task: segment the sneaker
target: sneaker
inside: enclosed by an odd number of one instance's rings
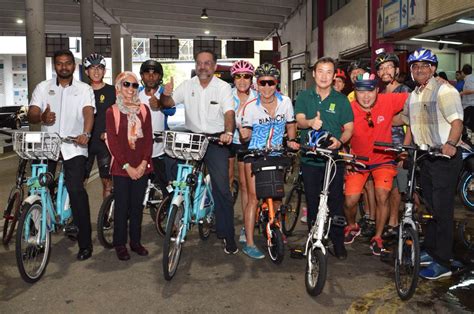
[[[382,239],[385,240],[394,239],[398,237],[399,226],[391,226],[387,225],[382,235]]]
[[[420,251],[420,266],[429,266],[434,260],[426,251],[422,251],[421,253]]]
[[[303,207],[303,214],[300,220],[302,224],[303,223],[306,224],[307,222],[307,208],[305,207]]]
[[[370,247],[372,251],[373,255],[380,256],[382,252],[383,250],[384,252],[383,241],[381,237],[373,237],[370,242]]]
[[[240,231],[239,242],[239,243],[244,244],[246,243],[246,238],[245,229],[243,226]]]
[[[224,238],[223,240],[224,248],[224,252],[227,254],[234,254],[238,253],[239,250],[238,249],[234,239],[232,238],[228,240]]]
[[[262,259],[266,256],[255,246],[251,246],[245,245],[243,248],[243,253],[250,257],[254,259]]]
[[[365,237],[372,238],[375,234],[375,220],[369,219],[367,219],[365,228],[362,229],[361,234]]]
[[[355,238],[361,234],[361,230],[358,224],[356,224],[356,227],[346,226],[344,229],[344,244],[349,244],[353,243]]]
[[[436,262],[432,262],[429,266],[423,269],[419,272],[419,276],[423,278],[431,280],[435,280],[444,277],[448,277],[452,274],[451,270],[441,265]]]

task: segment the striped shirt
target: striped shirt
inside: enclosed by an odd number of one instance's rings
[[[446,143],[451,129],[451,124],[454,120],[463,119],[463,110],[459,93],[451,84],[439,84],[433,76],[421,92],[418,86],[410,95],[406,102],[401,116],[404,122],[410,126],[414,142],[419,145],[422,144],[427,144],[431,146],[440,146]]]

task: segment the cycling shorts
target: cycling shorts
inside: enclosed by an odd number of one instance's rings
[[[86,163],[86,171],[85,175],[86,179],[89,178],[94,164],[95,159],[97,159],[97,165],[99,170],[99,174],[100,178],[107,179],[111,178],[110,172],[110,168],[111,158],[109,151],[105,143],[101,143],[95,142],[97,143],[93,143],[89,146],[87,162]]]
[[[243,156],[240,154],[237,153],[240,151],[249,149],[248,148],[248,143],[244,144],[239,144],[231,143],[229,147],[230,154],[229,158],[235,158],[237,155],[237,158],[239,162],[243,162]]]
[[[361,194],[364,186],[369,176],[372,175],[374,182],[375,188],[383,189],[389,191],[392,189],[393,178],[397,175],[397,171],[394,165],[382,165],[368,171],[354,172],[348,172],[345,176],[345,188],[344,195],[356,195]]]

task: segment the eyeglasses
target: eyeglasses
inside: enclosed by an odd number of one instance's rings
[[[206,61],[204,62],[196,62],[196,65],[199,67],[203,66],[205,67],[209,67],[213,65],[215,63],[211,61]]]
[[[374,122],[373,122],[371,113],[370,111],[366,113],[365,121],[366,120],[368,124],[368,125],[370,128],[374,128]]]
[[[232,78],[237,79],[252,79],[252,75],[248,74],[237,74]]]
[[[412,64],[410,68],[411,68],[411,71],[425,70],[429,68],[431,68],[431,64],[427,63],[423,63],[419,64]]]
[[[137,89],[139,88],[139,84],[137,83],[132,83],[127,81],[123,81],[125,82],[122,82],[122,86],[127,88],[132,87],[133,89]]]
[[[260,80],[259,82],[258,80],[258,85],[262,87],[263,87],[267,85],[271,87],[276,85],[277,83],[276,81],[272,80]]]
[[[378,70],[378,71],[382,72],[387,70],[391,70],[391,69],[395,68],[395,66],[390,64],[383,67],[381,65]]]

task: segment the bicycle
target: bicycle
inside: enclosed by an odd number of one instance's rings
[[[64,174],[60,152],[62,143],[74,143],[75,138],[71,137],[61,138],[57,133],[35,132],[17,132],[14,136],[14,150],[21,158],[40,161],[31,165],[31,177],[26,181],[29,189],[29,195],[23,202],[21,215],[19,219],[18,231],[16,235],[16,255],[17,265],[21,276],[27,283],[35,283],[42,277],[48,264],[51,250],[51,233],[68,226],[72,219],[72,213],[64,180]],[[48,171],[47,160],[59,161],[59,173],[55,195],[49,187],[54,180],[54,175]]]
[[[289,191],[286,195],[284,199],[285,212],[282,216],[282,229],[283,233],[287,236],[291,236],[296,226],[300,212],[302,201],[302,195],[305,193],[304,188],[301,169],[298,169],[298,174],[293,180],[292,186]]]
[[[197,224],[200,238],[207,241],[214,223],[214,200],[212,194],[211,179],[209,174],[204,175],[205,171],[202,159],[206,152],[209,142],[218,142],[219,138],[207,136],[202,134],[169,131],[165,131],[165,153],[172,157],[180,159],[186,162],[178,164],[177,179],[172,182],[173,192],[168,213],[163,249],[163,257],[162,262],[164,278],[169,281],[173,278],[176,273],[180,259],[182,250],[187,234],[193,226]]]
[[[416,190],[416,171],[417,165],[423,159],[430,156],[448,158],[450,157],[440,153],[440,149],[436,147],[431,147],[425,144],[417,146],[403,145],[396,145],[392,143],[375,142],[375,146],[386,147],[384,151],[392,151],[397,153],[408,152],[410,157],[411,162],[409,168],[407,192],[401,221],[399,225],[397,247],[395,259],[395,285],[400,299],[407,300],[411,298],[415,292],[417,286],[420,263],[420,249],[418,232],[419,225],[415,217],[415,212],[414,197]]]
[[[14,231],[18,220],[21,215],[21,206],[24,196],[24,186],[26,182],[26,171],[28,160],[20,157],[18,165],[15,184],[10,191],[6,206],[3,215],[4,220],[2,241],[4,245],[8,245],[13,236]]]
[[[341,226],[345,226],[345,217],[339,216],[329,217],[328,198],[330,185],[336,174],[336,162],[343,162],[365,168],[366,166],[356,160],[363,160],[368,161],[367,157],[353,155],[339,151],[335,151],[327,149],[310,147],[302,147],[306,150],[306,155],[321,157],[326,159],[323,186],[320,195],[320,200],[316,220],[309,233],[306,242],[304,253],[307,260],[305,274],[305,284],[308,294],[315,296],[319,295],[322,291],[326,282],[327,272],[327,244],[331,225]]]
[[[255,181],[257,198],[263,201],[257,206],[255,227],[259,229],[266,239],[267,245],[267,250],[273,263],[278,264],[282,263],[284,256],[284,245],[283,236],[281,230],[282,222],[281,218],[285,212],[285,206],[281,206],[275,210],[274,205],[274,199],[284,198],[284,178],[286,169],[289,165],[289,159],[285,157],[276,160],[271,158],[273,156],[281,157],[282,154],[286,153],[286,150],[280,147],[275,148],[253,149],[241,151],[240,154],[244,155],[244,160],[252,157],[257,159],[252,164],[252,172],[255,177]]]

